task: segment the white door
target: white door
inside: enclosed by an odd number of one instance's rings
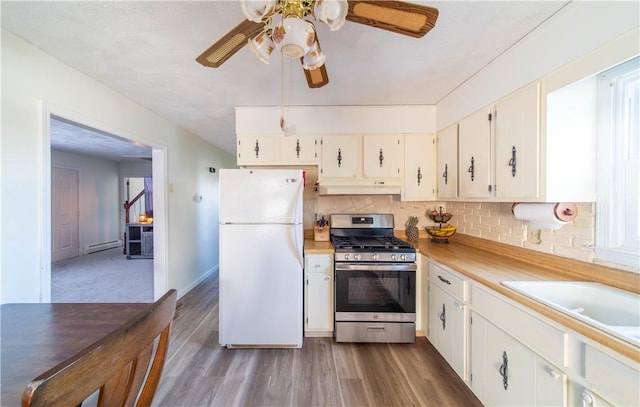
[[[256,136],[238,136],[237,141],[237,165],[266,164],[271,164],[275,163],[275,136],[268,136],[258,135]]]
[[[496,196],[500,198],[504,197],[517,198],[535,198],[539,196],[540,129],[540,120],[539,109],[540,103],[539,92],[539,84],[535,83],[498,102],[496,106],[496,149]]]
[[[52,167],[51,196],[51,200],[52,212],[51,216],[52,224],[52,262],[79,256],[79,226],[78,187],[79,175],[78,170]]]
[[[459,179],[459,196],[462,198],[488,198],[492,195],[489,188],[491,183],[490,150],[491,124],[489,120],[489,109],[482,109],[477,112],[467,117],[459,122],[458,144],[459,152],[458,173]]]
[[[334,285],[332,268],[333,256],[324,254],[309,254],[305,256],[306,266],[305,274],[306,278],[305,287],[305,331],[322,331],[326,332],[333,331],[334,320],[333,297]]]
[[[437,165],[438,192],[437,194],[438,198],[458,198],[458,125],[456,124],[443,130],[438,134],[437,155],[438,167]]]
[[[303,231],[301,226],[283,225],[224,225],[220,225],[219,314],[219,341],[221,345],[285,345],[302,347],[303,317],[303,261],[302,257]]]
[[[435,199],[435,158],[434,139],[433,135],[427,134],[406,134],[404,142],[405,149],[404,154],[404,184],[402,201],[427,201]]]
[[[365,135],[363,138],[363,159],[364,177],[381,178],[387,178],[400,177],[400,170],[403,160],[403,138],[398,135]]]
[[[280,155],[279,164],[286,164],[299,165],[304,164],[317,164],[316,143],[316,138],[312,136],[280,136],[279,139]]]
[[[322,152],[320,174],[320,178],[356,178],[361,175],[362,145],[362,137],[359,135],[331,135],[323,137],[321,149]]]
[[[302,170],[235,169],[221,169],[220,174],[219,198],[220,202],[220,223],[247,224],[298,224],[302,222],[302,194],[304,182],[302,175]]]

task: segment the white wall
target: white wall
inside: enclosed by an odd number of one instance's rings
[[[207,167],[235,166],[235,158],[231,156],[81,73],[64,64],[8,32],[2,31],[2,129],[0,170],[2,175],[1,196],[1,235],[0,302],[37,302],[48,296],[41,291],[41,286],[49,286],[42,278],[44,266],[41,244],[49,240],[43,235],[47,196],[43,195],[49,182],[44,176],[48,162],[41,103],[58,112],[70,112],[73,120],[116,135],[141,142],[156,149],[165,149],[166,157],[165,179],[174,186],[173,192],[167,192],[161,197],[166,203],[166,241],[167,287],[178,289],[180,296],[202,277],[216,268],[218,263],[216,210],[217,206],[217,174],[209,174]],[[191,196],[198,191],[205,197],[200,204],[193,203]]]
[[[636,1],[573,1],[498,58],[479,72],[437,104],[437,128],[442,129],[503,97],[529,83],[539,79],[574,60],[638,27],[640,11],[640,3]],[[636,32],[634,39],[634,45],[637,53],[639,39]],[[576,81],[586,76],[572,78]],[[618,60],[613,63],[622,62]],[[601,70],[608,68],[604,66]]]
[[[85,245],[117,240],[122,238],[119,222],[119,214],[121,205],[119,203],[119,163],[103,159],[61,151],[51,150],[51,165],[66,168],[78,169],[79,173],[79,236],[80,252],[82,256]]]

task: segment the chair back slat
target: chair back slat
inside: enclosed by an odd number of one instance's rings
[[[150,406],[162,373],[168,347],[171,324],[174,316],[177,297],[176,291],[172,289],[150,307],[108,335],[34,379],[26,388],[22,396],[22,407],[45,407],[79,405],[91,395],[100,389],[99,407],[146,407]]]

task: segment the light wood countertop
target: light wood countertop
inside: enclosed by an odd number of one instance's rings
[[[315,241],[312,239],[305,239],[304,244],[304,254],[334,254],[334,249],[331,243],[327,241]]]
[[[445,265],[466,276],[576,332],[621,354],[636,362],[640,362],[640,347],[619,339],[554,309],[531,299],[501,284],[502,281],[515,280],[544,280],[589,281],[597,282],[635,292],[640,292],[640,275],[606,267],[573,260],[463,235],[455,235],[448,244],[435,244],[429,239],[420,239],[415,245],[419,252],[440,263]]]
[[[521,294],[501,284],[502,281],[519,280],[593,281],[634,292],[640,293],[640,274],[633,273],[561,257],[469,236],[459,234],[452,237],[449,244],[435,244],[428,238],[421,237],[419,241],[413,243],[418,252],[466,276],[570,329],[635,361],[640,363],[640,347],[619,339],[591,326]],[[321,253],[333,254],[334,250],[330,242],[317,242],[305,232],[305,241],[304,254]],[[406,241],[404,232],[395,231],[397,236]]]

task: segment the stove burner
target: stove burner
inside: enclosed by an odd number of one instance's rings
[[[396,250],[414,248],[411,245],[395,237],[390,236],[370,237],[346,236],[332,236],[332,243],[336,249],[385,250]]]

